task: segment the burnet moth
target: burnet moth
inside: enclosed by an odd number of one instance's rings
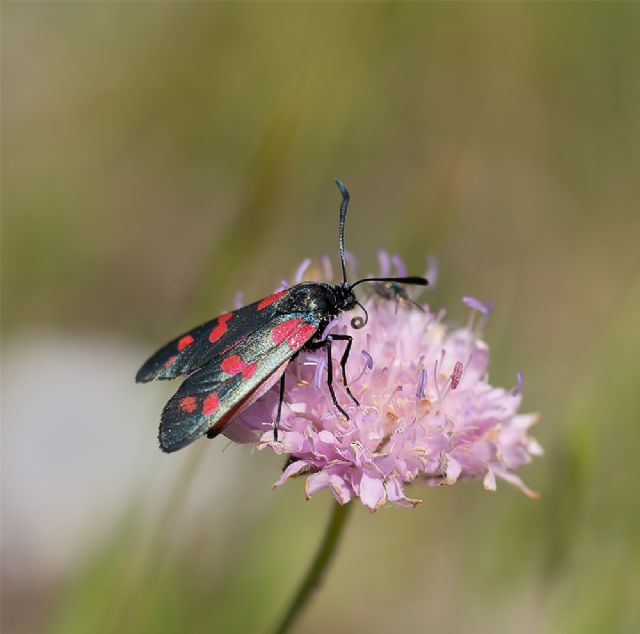
[[[428,282],[423,276],[363,278],[350,285],[347,280],[344,252],[344,227],[350,196],[343,184],[335,180],[342,195],[339,218],[339,251],[343,281],[337,284],[310,281],[297,284],[237,310],[227,313],[196,327],[171,341],[149,358],[136,375],[137,382],[188,377],[165,406],[161,418],[159,434],[160,448],[166,452],[172,452],[182,448],[204,435],[211,439],[220,434],[233,418],[267,392],[276,382],[280,381],[279,400],[274,423],[274,438],[276,442],[285,388],[285,371],[288,364],[301,350],[325,349],[327,356],[327,383],[334,405],[341,414],[348,418],[348,414],[337,400],[333,385],[332,343],[337,340],[347,342],[340,361],[343,384],[349,396],[358,405],[348,386],[346,369],[353,338],[346,334],[323,334],[330,322],[340,314],[359,306],[366,316],[352,318],[351,326],[357,330],[367,323],[367,313],[356,297],[354,288],[364,282],[426,286]]]

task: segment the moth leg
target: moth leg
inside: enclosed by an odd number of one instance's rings
[[[319,341],[307,344],[307,349],[312,350],[318,350],[322,348],[325,348],[327,352],[327,384],[334,404],[339,411],[349,420],[348,414],[338,402],[333,386],[333,372],[331,339],[327,338]]]
[[[332,351],[332,346],[331,339],[326,339],[317,343],[321,344],[317,347],[325,347],[327,354],[327,384],[334,404],[339,411],[349,420],[349,416],[345,409],[338,403],[333,384],[333,374]]]
[[[347,341],[347,345],[340,361],[340,364],[342,372],[343,384],[348,394],[357,406],[359,406],[359,402],[352,393],[348,385],[346,374],[346,366],[350,353],[353,341],[353,337],[349,335],[334,334],[330,334],[329,337],[334,340]]]
[[[285,385],[285,378],[286,372],[283,372],[280,379],[279,399],[278,404],[277,414],[273,424],[274,434],[274,441],[277,442],[278,440],[278,433],[281,416],[282,404],[284,399]]]

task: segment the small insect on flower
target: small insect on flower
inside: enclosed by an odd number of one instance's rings
[[[371,287],[374,295],[386,301],[394,301],[396,304],[396,314],[399,307],[410,304],[424,313],[424,307],[413,299],[405,286],[391,280],[373,283]],[[391,275],[391,263],[395,269],[397,277],[404,277],[406,274],[406,266],[402,260],[398,255],[394,254],[390,256],[385,250],[379,250],[378,255],[381,275],[386,277]],[[429,257],[427,272],[424,277],[429,280],[430,287],[433,287],[433,281],[437,275],[436,269],[437,265],[434,257]]]
[[[350,196],[343,184],[337,180],[337,185],[342,195],[339,218],[339,252],[343,279],[342,283],[302,282],[198,326],[171,341],[149,358],[136,375],[136,382],[147,382],[157,379],[169,379],[189,375],[164,408],[161,419],[159,437],[161,450],[172,453],[203,436],[213,438],[220,434],[231,420],[256,401],[280,380],[279,401],[273,427],[276,442],[285,389],[285,371],[289,362],[303,350],[326,350],[327,385],[335,407],[348,419],[347,411],[338,403],[333,386],[332,341],[346,341],[346,346],[340,361],[343,384],[349,397],[358,405],[348,386],[346,369],[353,338],[347,334],[324,334],[326,328],[337,316],[358,306],[364,311],[365,317],[355,316],[350,323],[355,330],[367,324],[367,312],[357,299],[353,288],[364,282],[426,286],[429,282],[423,277],[411,276],[363,278],[350,285],[347,280],[344,250],[344,228]]]

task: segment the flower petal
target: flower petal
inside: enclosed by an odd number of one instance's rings
[[[536,496],[514,472],[543,450],[527,430],[537,421],[537,414],[520,414],[522,375],[518,372],[514,389],[495,387],[488,382],[489,346],[479,336],[480,326],[473,327],[473,314],[467,326],[449,330],[443,322],[445,311],[431,312],[377,297],[362,301],[370,320],[360,329],[349,328],[349,320],[341,314],[327,325],[321,335],[338,334],[352,336],[351,355],[345,369],[350,390],[359,403],[357,407],[344,387],[339,364],[345,349],[341,341],[332,347],[335,398],[328,390],[326,351],[302,351],[286,366],[286,407],[282,408],[279,442],[273,442],[272,423],[280,396],[277,384],[230,423],[227,434],[240,442],[255,442],[259,438],[259,448],[270,447],[275,453],[293,455],[295,459],[276,481],[277,487],[295,475],[310,473],[304,486],[307,497],[326,487],[340,504],[357,496],[372,512],[388,502],[401,506],[415,506],[419,501],[405,497],[404,486],[417,480],[432,485],[453,485],[463,479],[480,479],[487,490],[496,489],[496,477],[506,480],[530,496]],[[379,257],[381,272],[402,271],[404,266],[400,258],[381,251]],[[494,306],[467,296],[462,301],[483,317],[477,321],[483,325]],[[306,260],[296,274],[300,279],[310,271]],[[329,259],[323,260],[325,279],[331,275]],[[336,400],[348,414],[346,418],[336,406]]]
[[[309,464],[305,461],[301,460],[297,460],[286,467],[280,477],[273,485],[274,488],[281,486],[291,477],[297,476],[302,472],[309,468]]]
[[[359,496],[364,504],[374,511],[378,510],[386,502],[386,493],[381,479],[371,477],[364,473],[363,473],[360,481],[359,492]]]

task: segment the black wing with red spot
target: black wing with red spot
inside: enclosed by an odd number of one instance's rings
[[[257,302],[221,316],[196,327],[171,341],[150,357],[136,374],[136,382],[147,382],[158,379],[172,379],[194,372],[222,353],[237,346],[252,333],[268,324],[273,318],[280,300],[288,294],[288,289],[273,294]]]
[[[267,391],[282,374],[291,358],[313,337],[320,325],[320,318],[311,312],[301,312],[278,316],[245,337],[217,359],[187,378],[165,407],[162,415],[159,437],[161,448],[167,452],[174,452],[206,434],[212,437],[220,433],[231,419]]]

